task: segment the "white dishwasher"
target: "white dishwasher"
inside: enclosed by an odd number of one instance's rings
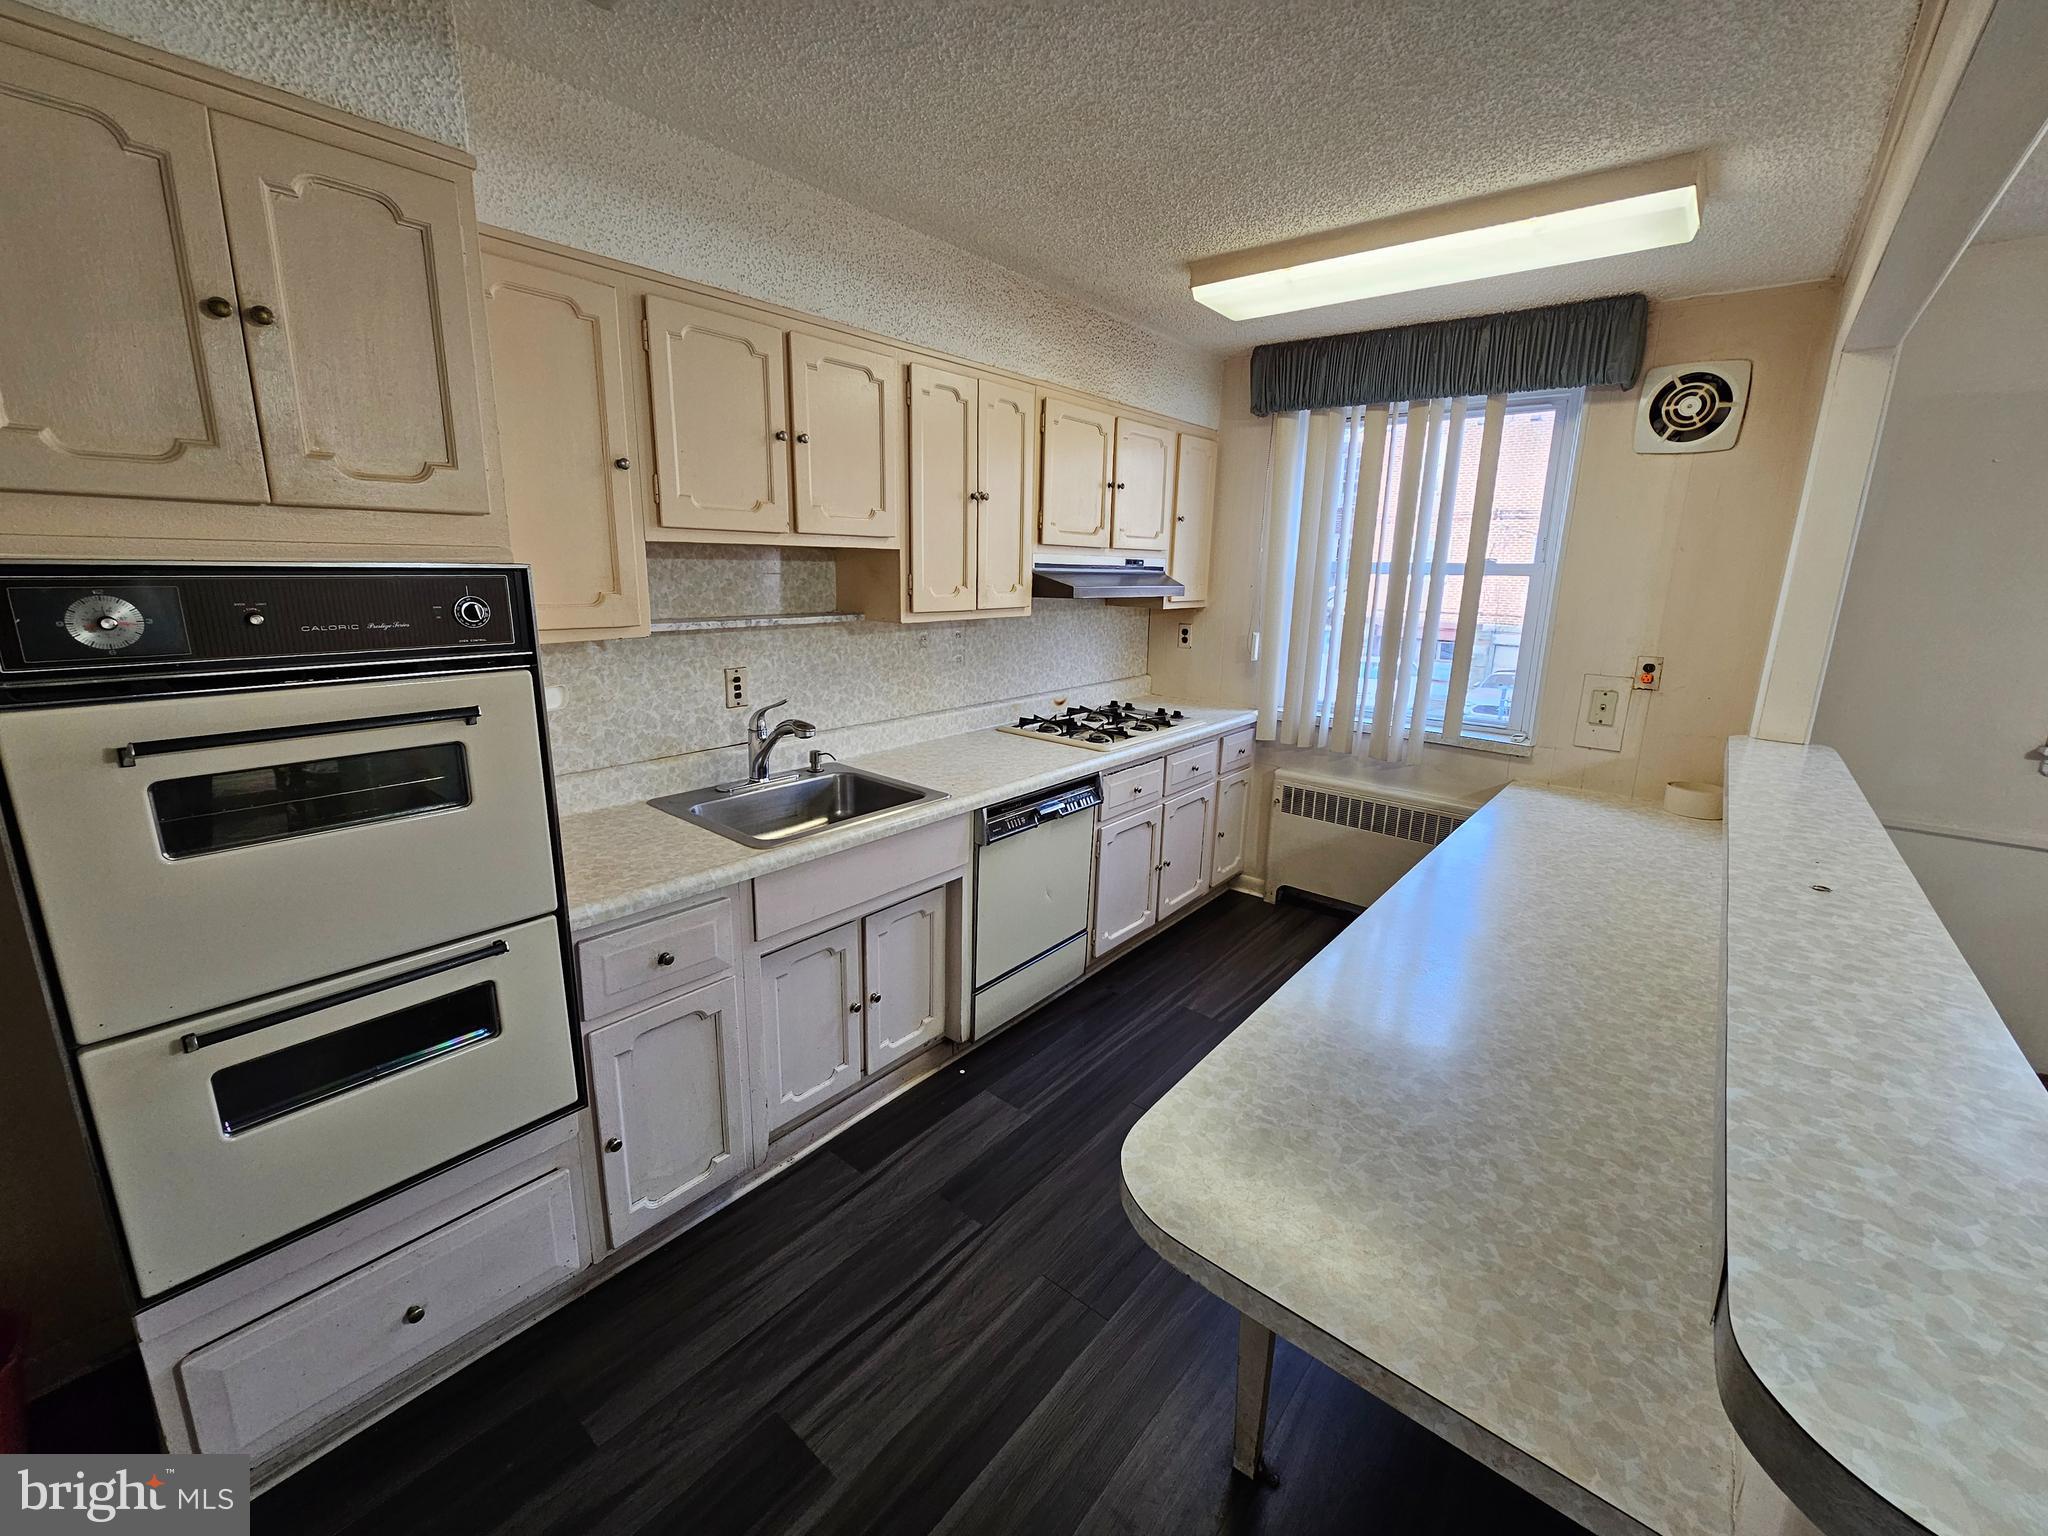
[[[977,850],[974,949],[974,1039],[982,1039],[1080,977],[1086,964],[1096,807],[1103,803],[1099,777],[1094,776],[978,811],[975,826]]]

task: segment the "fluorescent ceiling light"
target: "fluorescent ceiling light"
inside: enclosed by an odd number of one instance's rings
[[[1192,298],[1233,320],[1246,320],[1681,244],[1694,239],[1700,225],[1699,161],[1689,156],[1428,210],[1195,263],[1190,268]]]

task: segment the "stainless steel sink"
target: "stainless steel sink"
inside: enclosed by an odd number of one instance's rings
[[[652,807],[750,847],[771,848],[846,824],[878,816],[915,804],[946,798],[942,792],[834,763],[775,777],[760,784],[706,788],[648,801]]]

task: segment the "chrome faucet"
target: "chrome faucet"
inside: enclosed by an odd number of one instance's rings
[[[786,706],[789,700],[785,699],[759,707],[750,715],[746,730],[746,738],[749,749],[748,784],[763,783],[769,776],[769,757],[775,745],[788,735],[810,740],[815,734],[815,728],[810,722],[798,719],[788,719],[778,723],[771,731],[763,732],[765,717],[772,711]]]

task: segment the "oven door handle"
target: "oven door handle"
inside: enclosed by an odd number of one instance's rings
[[[474,950],[416,967],[394,976],[348,989],[238,1024],[200,1033],[186,1033],[179,1038],[179,1050],[186,1054],[414,982],[509,953],[509,945],[501,938]]]
[[[301,738],[377,730],[448,721],[474,725],[480,720],[481,712],[477,705],[446,709],[225,732],[195,736],[138,741],[113,748],[115,760],[121,768],[134,768],[142,757],[204,750]]]

